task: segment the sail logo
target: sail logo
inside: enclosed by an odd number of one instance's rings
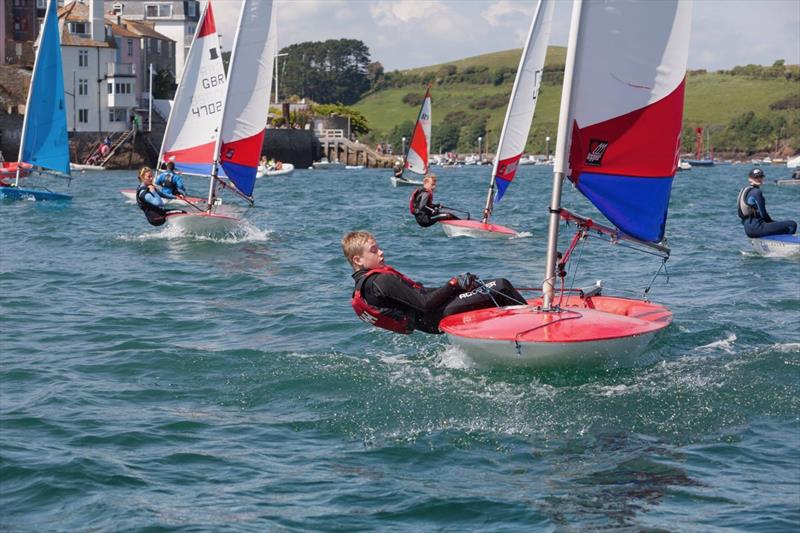
[[[430,118],[428,114],[423,112],[420,116],[420,120],[429,120]]]
[[[367,323],[371,325],[373,325],[377,322],[378,318],[369,314],[366,311],[359,315],[358,314],[358,318]]]
[[[586,165],[595,166],[600,166],[602,162],[602,159],[608,147],[609,142],[595,139],[591,139],[589,145],[589,151],[586,157],[585,162]]]

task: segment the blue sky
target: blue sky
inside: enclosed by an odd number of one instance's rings
[[[278,38],[280,47],[304,41],[317,41],[335,38],[352,38],[361,40],[369,47],[373,61],[380,61],[387,71],[429,65],[486,53],[520,47],[527,33],[535,4],[534,0],[278,0]],[[800,0],[695,0],[689,63],[689,69],[719,70],[750,63],[771,64],[777,59],[784,59],[789,63],[800,64]],[[241,0],[213,0],[224,48],[232,38]],[[570,0],[557,0],[550,44],[566,45],[571,4]]]

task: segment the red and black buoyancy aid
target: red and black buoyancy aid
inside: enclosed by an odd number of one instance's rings
[[[363,321],[374,326],[394,332],[404,334],[413,333],[413,326],[411,322],[411,317],[396,309],[374,307],[368,303],[361,293],[363,285],[370,276],[377,274],[390,274],[398,277],[405,283],[414,288],[419,288],[423,286],[389,266],[385,266],[367,271],[356,283],[352,297],[351,304],[357,316]]]

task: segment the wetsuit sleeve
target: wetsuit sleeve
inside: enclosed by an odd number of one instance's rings
[[[463,291],[457,286],[447,284],[433,291],[426,291],[408,286],[398,276],[377,274],[372,282],[372,293],[379,298],[396,302],[424,313],[436,310],[445,306],[456,296]]]
[[[763,194],[760,189],[754,188],[748,195],[747,203],[756,207],[759,217],[766,222],[771,222],[773,221],[767,212],[766,208],[765,201]]]
[[[144,195],[144,200],[148,203],[157,207],[163,207],[164,203],[163,199],[157,194],[153,193],[149,191]]]
[[[173,177],[174,182],[176,187],[181,193],[182,194],[186,194],[186,191],[185,186],[183,180],[181,176],[177,174],[176,173]]]
[[[432,215],[436,214],[434,209],[429,205],[432,199],[430,193],[423,190],[419,195],[418,200],[420,204],[420,210]]]

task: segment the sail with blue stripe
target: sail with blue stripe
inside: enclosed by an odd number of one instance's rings
[[[621,232],[644,241],[657,243],[663,240],[673,178],[679,162],[686,68],[691,24],[691,1],[663,1],[659,2],[584,2],[580,15],[580,33],[577,41],[568,126],[571,130],[566,139],[569,143],[568,178]]]

